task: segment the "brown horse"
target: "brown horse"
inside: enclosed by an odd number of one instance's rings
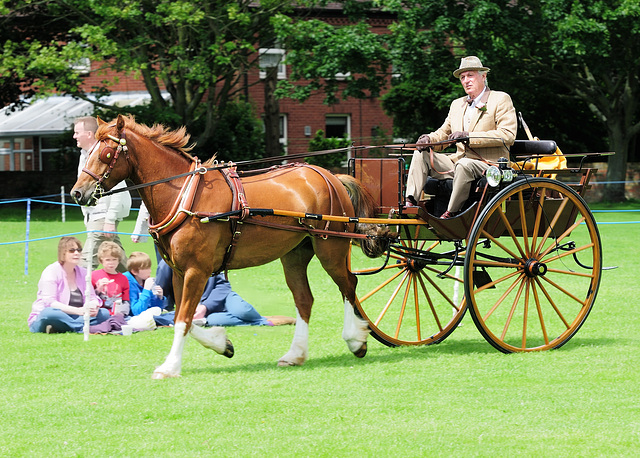
[[[374,226],[359,225],[346,218],[329,221],[298,217],[265,215],[246,218],[249,209],[282,209],[293,214],[336,215],[340,217],[373,217],[373,201],[359,183],[349,177],[342,180],[323,169],[306,165],[276,168],[265,173],[239,179],[219,168],[213,160],[201,165],[188,152],[189,137],[183,128],[173,131],[157,125],[150,128],[136,123],[132,117],[119,117],[111,125],[100,121],[96,136],[98,142],[71,192],[74,199],[81,205],[91,205],[103,193],[128,177],[135,185],[152,184],[141,188],[139,192],[150,213],[150,227],[160,251],[172,267],[175,296],[177,302],[173,345],[164,363],[155,370],[153,378],[175,377],[180,375],[184,343],[188,332],[204,346],[232,358],[234,350],[223,328],[203,328],[190,324],[207,279],[216,271],[261,265],[280,258],[287,284],[292,292],[297,310],[295,331],[290,350],[277,361],[279,366],[300,365],[308,358],[308,327],[313,300],[307,277],[307,267],[314,254],[339,288],[343,298],[345,310],[343,337],[351,351],[358,357],[366,355],[367,322],[354,314],[357,279],[349,270],[350,233],[377,230]],[[374,236],[364,240],[375,255],[380,238]],[[214,215],[212,222],[204,223],[203,215]],[[229,213],[231,217],[223,220],[214,216]],[[350,196],[359,204],[355,211]]]

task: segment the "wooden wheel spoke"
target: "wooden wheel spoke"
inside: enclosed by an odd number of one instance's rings
[[[560,311],[558,307],[540,281],[539,278],[535,278],[536,283],[543,293],[552,307],[567,329],[571,326],[569,324]]]
[[[548,345],[549,341],[548,333],[546,328],[543,315],[537,290],[535,287],[536,283],[532,281],[531,285],[533,293],[540,324],[545,344]]]
[[[511,238],[514,243],[520,254],[520,257],[524,258],[527,256],[523,250],[511,225],[503,211],[498,207],[498,211],[499,215],[511,237]],[[516,257],[518,256],[513,256]]]
[[[411,287],[413,284],[414,293],[416,290],[416,284],[415,275],[410,273],[409,276],[401,306],[397,323],[394,337],[397,339],[399,335],[402,324]],[[415,299],[417,302],[417,297]]]
[[[393,275],[388,279],[379,285],[361,298],[358,300],[362,303],[363,302],[373,295],[379,291],[387,285],[395,280],[401,275],[406,272],[406,269],[402,270],[399,270],[399,272]]]
[[[422,277],[424,274],[417,277],[420,283],[422,290],[429,305],[429,307],[436,322],[439,331],[443,331],[443,327],[440,321],[439,317],[432,300],[431,296],[428,291]]]
[[[574,300],[583,306],[587,305],[586,304],[586,301],[581,300],[573,294],[566,289],[546,277],[540,277],[544,280],[566,295]]]
[[[563,274],[574,276],[584,277],[589,278],[593,278],[595,277],[595,273],[590,273],[592,274],[566,270],[554,269],[549,268],[547,271],[548,272]]]
[[[485,322],[501,304],[504,300],[518,284],[521,281],[524,274],[520,274],[517,279],[513,282],[496,302],[483,318]],[[502,280],[513,277],[514,275],[518,275],[517,271],[516,273],[515,273],[503,278]]]
[[[595,244],[591,243],[568,251],[565,251],[552,257],[546,259],[542,259],[542,261],[546,263],[550,263],[557,260],[580,252],[588,249],[592,249],[594,245]]]
[[[547,192],[547,188],[540,188],[540,195],[536,212],[534,227],[531,243],[531,250],[530,254],[535,251],[537,237],[540,229],[540,224],[542,220],[542,213]]]
[[[520,274],[522,272],[517,271],[511,273],[496,280],[494,280],[481,287],[476,289],[476,293],[479,293],[485,290],[496,286],[496,285],[513,277]]]
[[[452,279],[453,280],[463,284],[464,280],[448,273],[444,275],[444,278]],[[441,273],[443,272],[430,266],[426,266],[424,269],[437,274],[439,275],[443,274]]]
[[[562,214],[570,198],[565,197],[556,212],[552,220],[546,230],[537,248],[533,246],[532,254],[539,258],[538,253],[544,246],[547,240],[551,234],[558,220]]]
[[[492,235],[483,230],[482,232],[482,236],[489,239],[493,243],[499,247],[504,251],[509,254],[512,258],[516,259],[522,257],[520,256],[509,249],[495,237]]]
[[[375,325],[378,326],[390,308],[391,305],[407,279],[410,275],[409,271],[404,271],[405,274],[401,280],[377,318],[374,322]]]
[[[417,340],[420,341],[422,340],[421,331],[420,312],[420,308],[418,294],[418,290],[417,285],[414,278],[414,299],[415,301],[414,305],[415,311],[416,327],[416,331]],[[421,279],[420,279],[419,275],[416,275],[417,279],[422,283]],[[422,285],[422,286],[424,290],[424,285]]]
[[[431,277],[425,275],[425,276],[427,280],[438,292],[451,306],[455,308],[455,304],[453,302],[448,296],[435,282]]]
[[[504,340],[514,314],[525,284],[527,283],[526,278],[521,278],[521,281],[519,281],[519,287],[513,302],[506,321],[502,331],[501,340],[505,341]]]
[[[528,235],[527,228],[527,223],[525,211],[524,201],[522,192],[520,191],[518,194],[518,204],[520,216],[523,242],[525,254],[528,256],[530,252],[529,247]]]
[[[530,288],[531,284],[528,278],[525,282],[526,284],[524,304],[523,317],[522,343],[522,349],[526,349],[527,325],[529,304]]]
[[[545,256],[564,240],[564,238],[568,236],[573,230],[583,222],[584,222],[585,218],[583,217],[577,221],[568,229],[555,240],[555,242],[550,245],[545,251],[540,254],[540,258]]]

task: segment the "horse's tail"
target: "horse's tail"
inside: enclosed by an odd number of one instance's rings
[[[381,256],[388,248],[389,239],[394,236],[390,232],[387,226],[367,223],[356,223],[355,228],[355,232],[367,235],[367,239],[354,239],[355,243],[359,244],[362,250],[366,256],[373,258]],[[346,189],[353,205],[356,217],[367,218],[371,218],[376,216],[376,210],[377,206],[373,197],[360,181],[349,175],[339,174],[338,178]]]

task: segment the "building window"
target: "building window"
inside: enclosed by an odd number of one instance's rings
[[[266,78],[267,68],[278,67],[277,74],[278,79],[286,79],[286,66],[284,63],[285,50],[278,48],[259,48],[259,55],[260,77],[262,79]]]
[[[325,122],[325,135],[327,138],[334,137],[349,138],[351,137],[350,130],[350,115],[327,115]]]
[[[75,62],[71,63],[71,68],[76,72],[81,75],[87,75],[90,73],[91,67],[91,61],[90,59],[85,57],[86,58],[81,58]]]

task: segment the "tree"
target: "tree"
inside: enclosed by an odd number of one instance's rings
[[[407,79],[414,85],[419,80],[432,89],[433,68],[441,68],[431,57],[438,57],[433,51],[437,46],[446,49],[456,58],[471,54],[476,54],[498,71],[490,72],[490,80],[499,81],[500,86],[540,118],[544,114],[550,126],[572,131],[596,145],[606,137],[610,149],[617,153],[608,160],[607,182],[621,182],[625,180],[630,145],[640,131],[640,113],[638,108],[640,61],[640,4],[635,0],[590,0],[586,1],[542,0],[470,0],[461,2],[405,2],[396,10],[400,18],[394,38],[410,36],[412,32],[421,35],[423,30],[441,33],[442,37],[417,43],[396,41],[405,56],[414,51],[436,66],[417,71],[421,65],[410,60],[405,65],[409,72]],[[606,186],[605,199],[612,201],[624,200],[624,185],[617,183]],[[395,1],[388,1],[389,8],[397,8]],[[594,128],[596,120],[603,128]],[[449,44],[443,46],[443,38]]]
[[[343,6],[344,14],[356,22],[339,26],[335,26],[319,19],[282,16],[273,22],[276,34],[287,52],[285,61],[292,69],[288,80],[279,82],[277,93],[279,97],[289,97],[302,101],[306,100],[314,92],[324,92],[325,103],[330,104],[336,103],[340,97],[345,99],[351,97],[357,98],[378,97],[390,74],[391,64],[383,37],[372,32],[363,17],[366,10],[363,5],[371,5],[347,0]]]
[[[65,21],[50,17],[45,6],[37,4],[24,4],[21,10],[21,15],[12,13],[17,2],[3,0],[0,4],[0,43],[2,43],[2,52],[0,56],[0,106],[2,107],[13,104],[13,108],[18,108],[23,102],[23,97],[33,97],[36,93],[36,84],[40,74],[24,64],[22,57],[23,52],[33,43],[48,42],[64,39],[68,25]]]
[[[258,65],[257,48],[263,34],[271,35],[271,19],[290,9],[290,0],[266,0],[258,3],[247,0],[226,0],[215,2],[200,0],[189,1],[151,0],[24,0],[3,3],[11,8],[4,11],[3,23],[13,23],[24,17],[31,21],[34,7],[46,20],[67,24],[64,40],[40,40],[35,37],[24,36],[17,40],[8,40],[5,45],[4,69],[10,61],[15,68],[26,69],[34,80],[35,89],[41,94],[56,91],[87,99],[82,87],[83,78],[68,65],[83,58],[104,62],[104,68],[141,77],[150,96],[152,108],[159,112],[171,111],[176,121],[195,133],[199,144],[206,144],[212,138],[227,104],[241,98],[245,89],[244,77],[249,68]],[[109,80],[93,90],[99,93],[108,92]],[[169,94],[169,101],[162,96],[163,87]]]

